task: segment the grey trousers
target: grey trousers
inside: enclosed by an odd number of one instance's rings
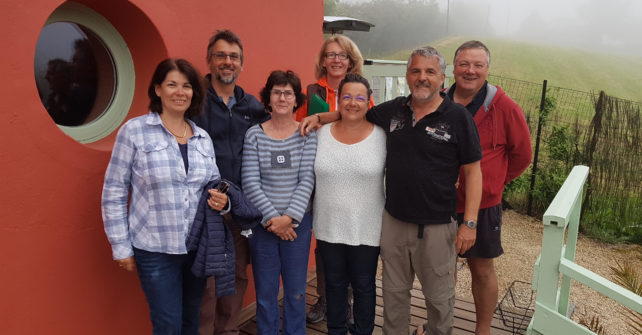
[[[383,265],[383,278],[382,282],[383,290],[384,313],[383,334],[388,335],[408,334],[410,321],[410,290],[413,286],[414,277],[417,276],[421,284],[427,311],[427,333],[431,335],[452,335],[455,294],[454,287],[455,283],[454,274],[456,258],[454,241],[457,230],[457,223],[453,220],[449,223],[424,226],[423,238],[418,238],[419,225],[398,220],[384,210],[381,240],[381,257]]]

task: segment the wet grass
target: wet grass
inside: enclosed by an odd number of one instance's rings
[[[539,83],[546,79],[549,85],[588,92],[595,92],[604,91],[611,96],[637,101],[642,101],[642,71],[642,57],[605,54],[576,49],[545,45],[495,38],[477,38],[484,42],[489,48],[492,56],[490,73],[494,75]],[[451,65],[456,48],[462,43],[476,37],[452,37],[427,43],[437,48]],[[412,50],[402,50],[393,54],[385,55],[366,55],[366,57],[402,60],[406,60]]]

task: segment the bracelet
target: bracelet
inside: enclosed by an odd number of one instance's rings
[[[318,124],[319,122],[321,125],[322,121],[321,123],[321,119],[319,115],[320,114],[315,114],[318,120]]]

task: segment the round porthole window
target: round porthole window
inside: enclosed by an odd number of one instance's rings
[[[123,39],[113,26],[102,16],[85,6],[75,3],[67,2],[54,11],[41,31],[37,44],[34,65],[35,80],[42,103],[49,115],[62,131],[82,143],[89,143],[100,139],[112,133],[125,119],[132,101],[135,81],[133,63],[130,53]]]

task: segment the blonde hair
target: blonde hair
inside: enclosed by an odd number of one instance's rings
[[[327,46],[331,43],[336,43],[340,45],[342,49],[344,49],[348,56],[350,63],[347,73],[355,73],[363,76],[363,58],[357,45],[349,38],[343,35],[333,35],[324,41],[318,55],[315,67],[315,76],[317,80],[327,75],[327,71],[323,65]]]

